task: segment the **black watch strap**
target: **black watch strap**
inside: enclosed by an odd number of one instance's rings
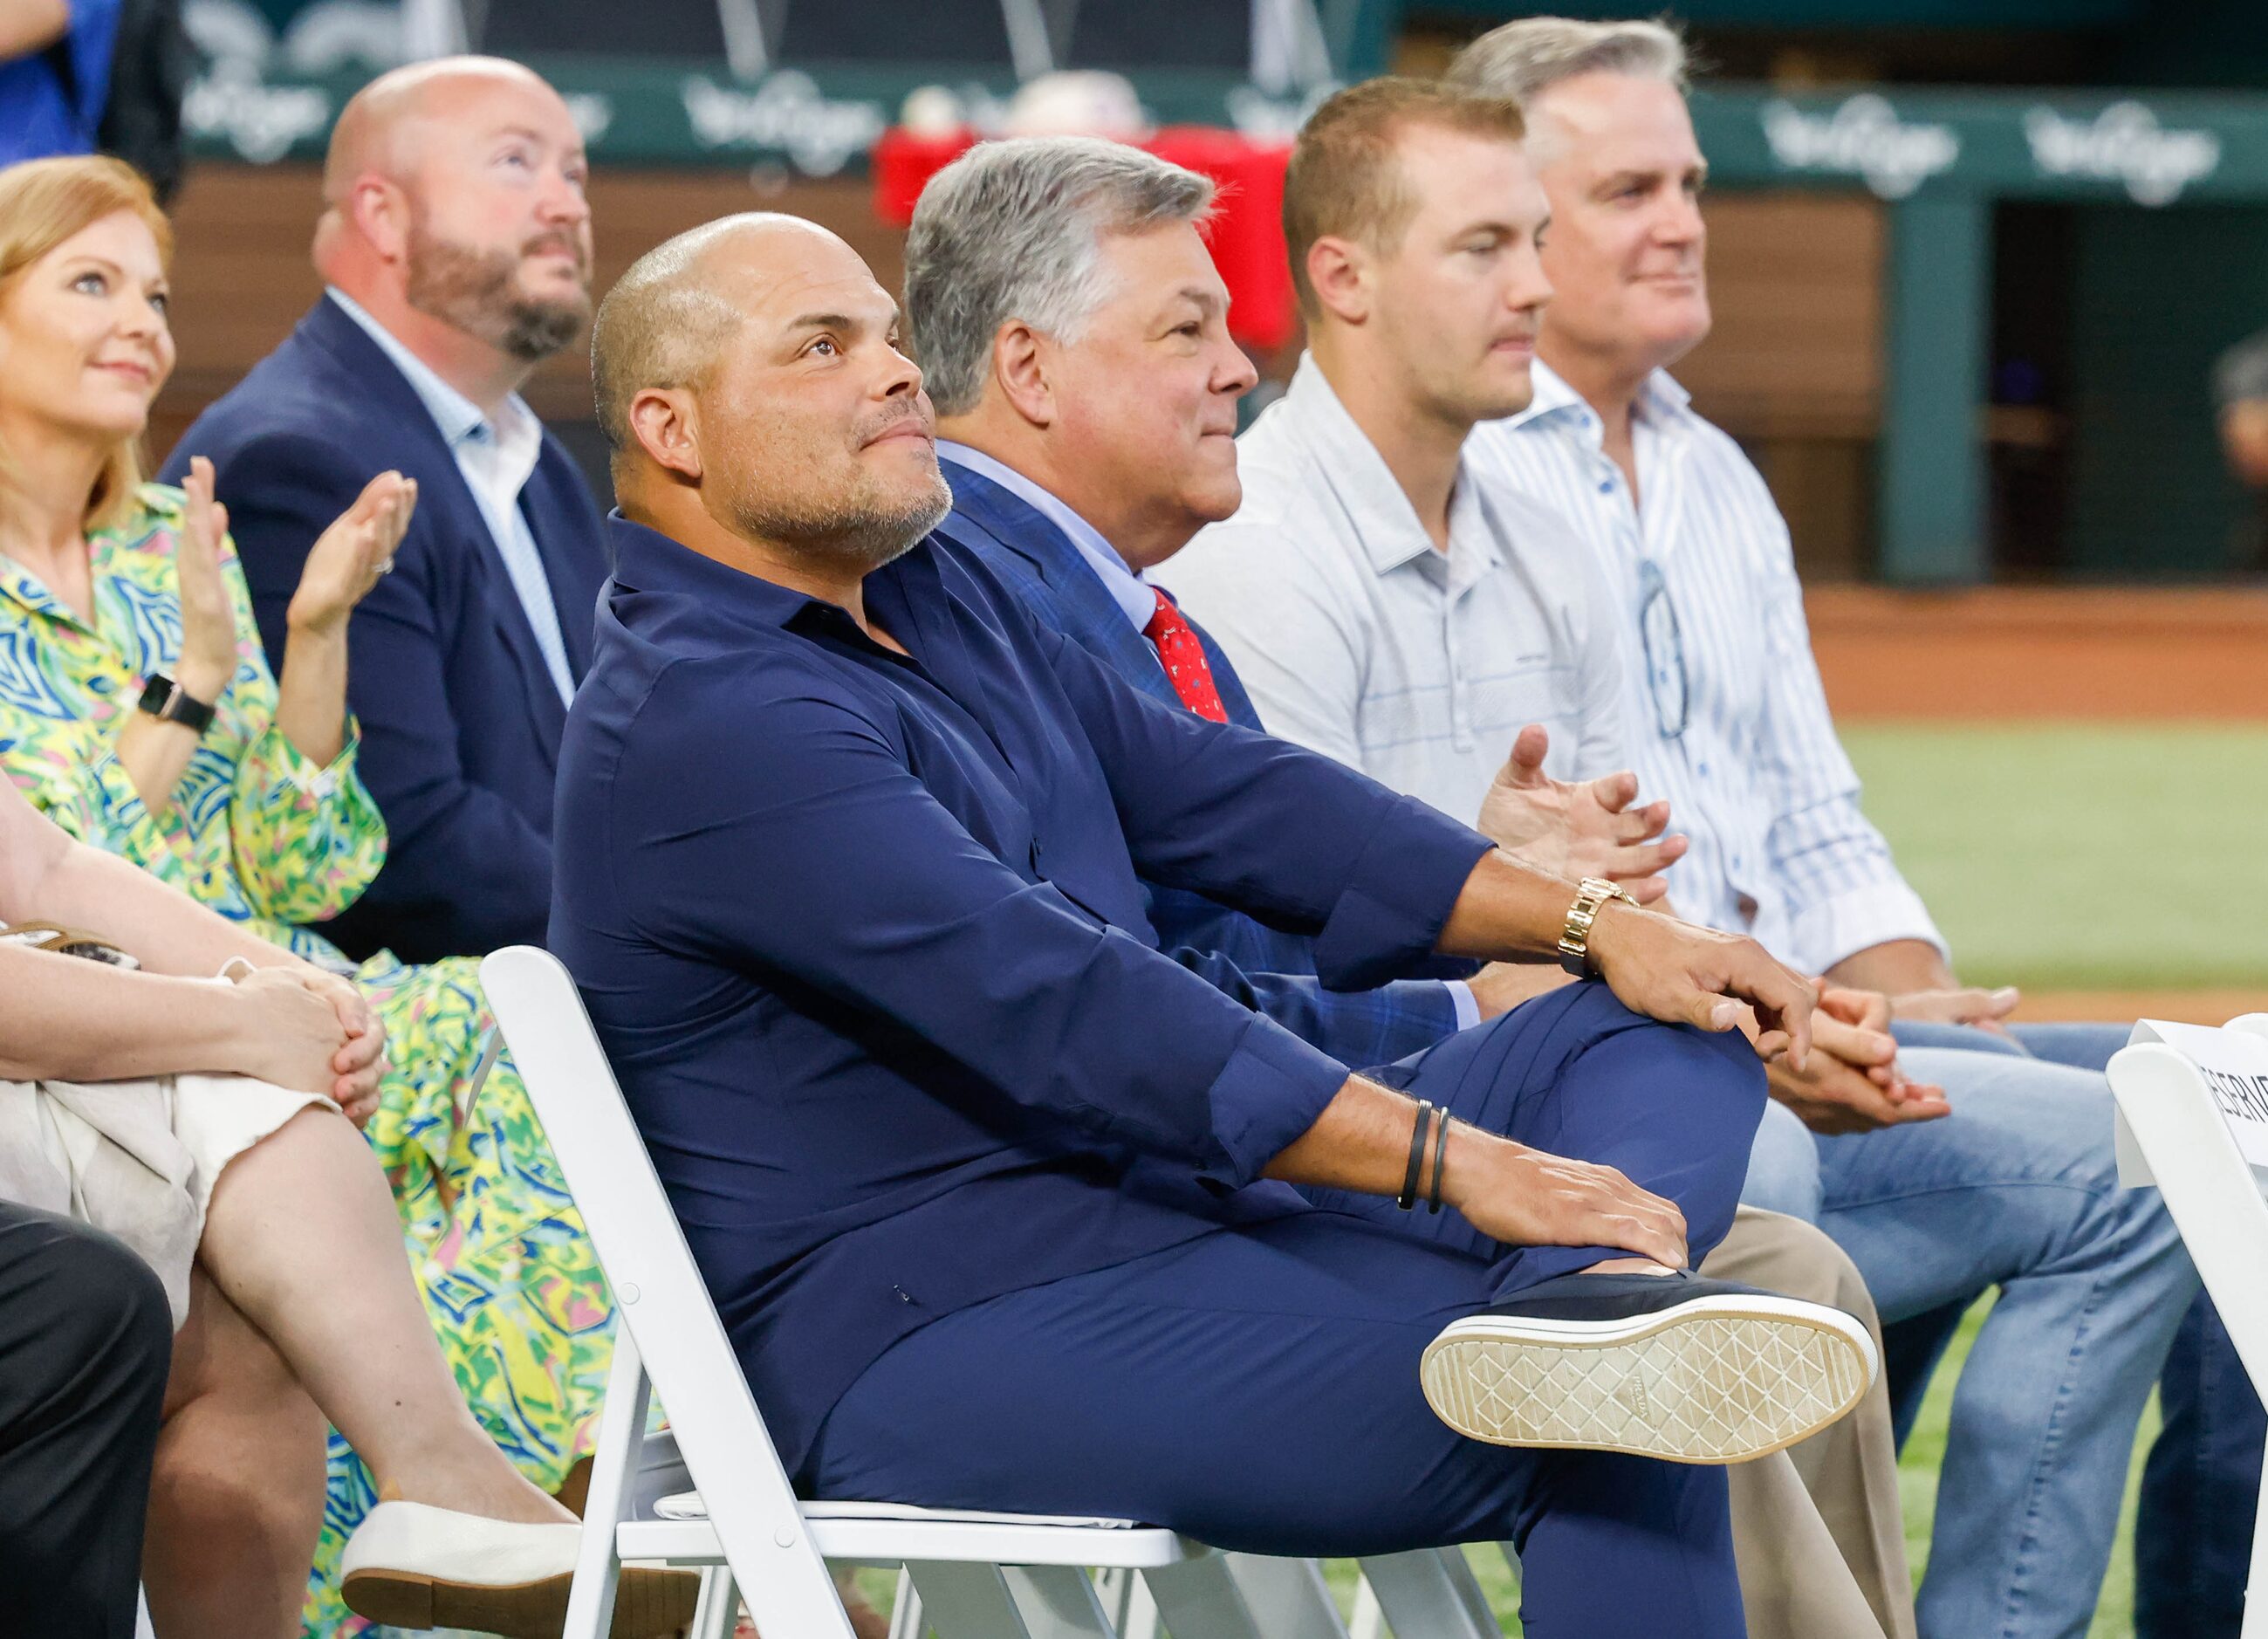
[[[210,728],[215,718],[215,705],[195,698],[171,678],[158,672],[150,674],[138,703],[140,710],[163,720],[178,723],[201,735]]]

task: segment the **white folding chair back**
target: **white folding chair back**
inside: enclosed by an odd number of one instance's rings
[[[2109,1077],[2117,1104],[2145,1158],[2253,1385],[2268,1394],[2268,1285],[2259,1272],[2268,1261],[2268,1203],[2263,1200],[2261,1183],[2242,1155],[2195,1061],[2169,1045],[2143,1042],[2124,1049],[2110,1060]],[[2242,1639],[2268,1639],[2268,1483],[2264,1483],[2250,1570]],[[2253,1014],[2233,1021],[2228,1029],[2268,1037],[2268,1014]]]
[[[625,1560],[727,1567],[762,1633],[806,1639],[853,1639],[825,1561],[908,1567],[922,1596],[926,1621],[947,1639],[1050,1639],[1110,1634],[1085,1566],[1141,1570],[1174,1639],[1257,1639],[1257,1631],[1219,1556],[1169,1532],[1123,1522],[1072,1522],[867,1503],[799,1502],[567,971],[544,950],[519,945],[491,954],[481,965],[482,983],[614,1292],[620,1322],[565,1639],[598,1639],[608,1631],[618,1567]],[[660,1396],[698,1495],[681,1518],[626,1518],[633,1466],[644,1436],[649,1388]],[[731,1585],[712,1577],[702,1618],[712,1624]]]

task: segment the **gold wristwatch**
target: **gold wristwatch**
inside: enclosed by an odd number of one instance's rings
[[[1578,893],[1566,915],[1565,928],[1557,946],[1560,963],[1565,971],[1580,979],[1593,977],[1587,947],[1589,934],[1600,912],[1607,902],[1617,900],[1635,907],[1638,903],[1629,892],[1609,880],[1587,877],[1581,882]]]

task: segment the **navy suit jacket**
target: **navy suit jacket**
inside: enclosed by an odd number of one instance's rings
[[[1389,1062],[1429,1047],[1458,1027],[1454,1004],[1438,980],[1408,978],[1362,992],[1341,993],[1290,980],[1316,971],[1311,939],[1275,927],[1198,894],[1147,882],[1151,918],[1164,948],[1200,966],[1208,956],[1233,963],[1255,984],[1270,1015],[1353,1069]],[[1065,633],[1146,697],[1176,707],[1182,704],[1152,646],[1133,625],[1078,547],[1056,523],[1007,488],[947,458],[940,461],[954,494],[955,506],[937,534],[972,552],[1021,597],[1043,626]],[[1202,627],[1191,623],[1231,722],[1264,732],[1256,710],[1226,653]]]
[[[1297,1193],[1259,1175],[1337,1095],[1345,1068],[1234,994],[1160,953],[1137,873],[1218,896],[1310,935],[1324,978],[1356,988],[1431,949],[1488,840],[1324,757],[1152,700],[1028,612],[973,556],[934,536],[865,580],[866,612],[907,653],[878,646],[840,608],[755,578],[621,520],[591,675],[575,699],[562,750],[552,946],[575,976],[692,1251],[792,1473],[838,1395],[899,1337],[987,1297],[1121,1263],[1244,1221],[1305,1210]]]
[[[400,369],[346,313],[324,298],[283,344],[193,424],[165,466],[166,481],[179,483],[194,454],[211,458],[271,665],[283,669],[285,610],[313,542],[376,473],[393,468],[418,481],[419,504],[395,563],[350,618],[349,701],[360,726],[359,771],[387,823],[390,847],[384,868],[363,897],[323,930],[357,957],[387,948],[412,963],[487,951],[512,942],[541,942],[550,903],[552,789],[565,709],[482,513],[438,425]],[[571,455],[547,432],[540,460],[521,496],[521,507],[543,559],[571,672],[578,680],[588,667],[593,613],[607,568],[602,517]]]

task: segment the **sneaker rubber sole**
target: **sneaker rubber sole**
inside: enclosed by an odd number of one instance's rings
[[[564,1625],[571,1578],[564,1574],[520,1584],[483,1585],[432,1579],[410,1573],[372,1569],[348,1575],[342,1593],[348,1608],[375,1623],[409,1629],[453,1628],[518,1639],[557,1639]],[[625,1567],[620,1574],[610,1639],[659,1639],[676,1635],[694,1620],[701,1580],[694,1572]]]
[[[1469,1437],[1495,1444],[1609,1451],[1694,1464],[1733,1464],[1757,1459],[1805,1438],[1849,1413],[1872,1384],[1879,1366],[1873,1340],[1860,1322],[1837,1310],[1790,1298],[1703,1297],[1663,1311],[1603,1324],[1480,1314],[1452,1324],[1427,1347],[1421,1362],[1421,1385],[1430,1406],[1447,1424]]]

